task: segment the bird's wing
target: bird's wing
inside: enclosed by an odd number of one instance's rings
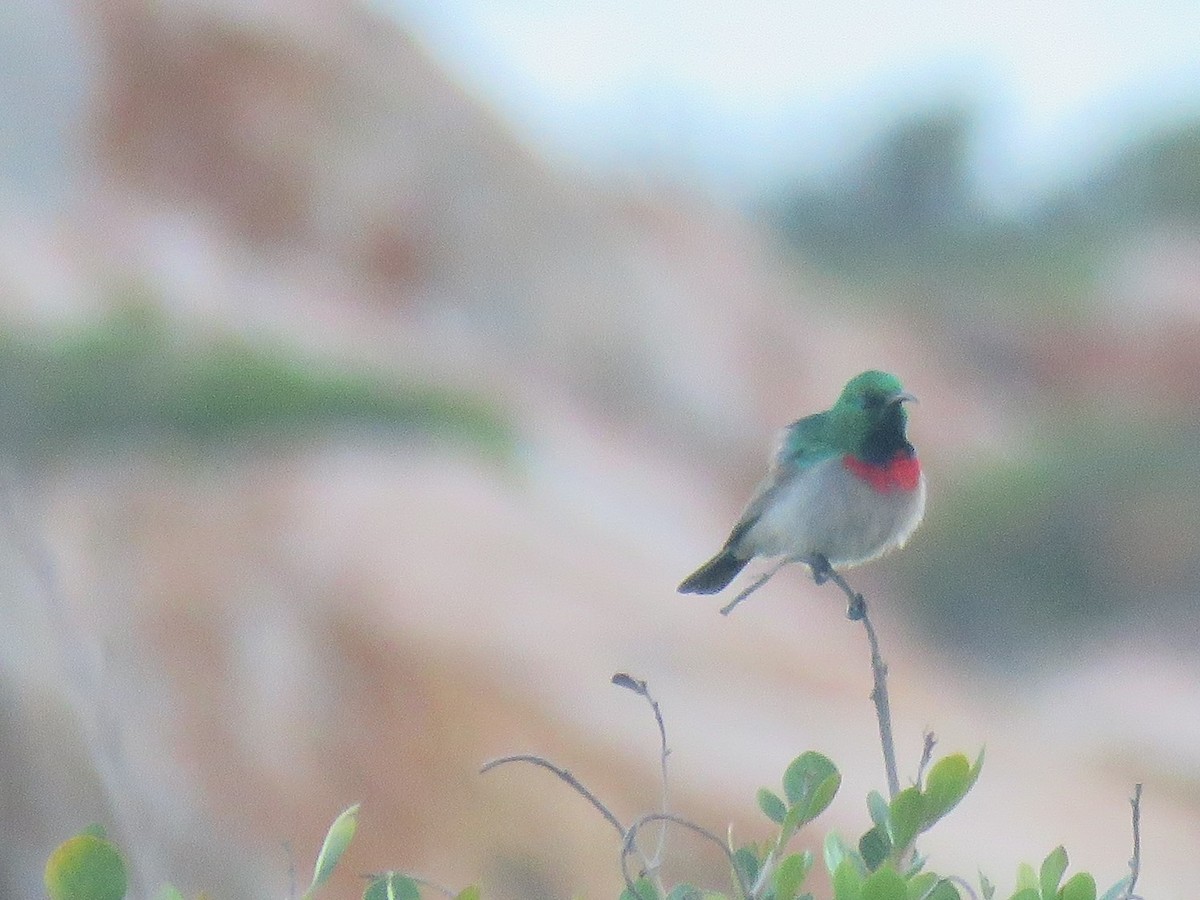
[[[737,545],[758,519],[780,488],[791,476],[816,462],[828,457],[831,451],[825,441],[825,413],[818,413],[800,419],[783,429],[772,457],[768,473],[760,482],[725,544],[725,548],[737,550]]]
[[[772,462],[772,470],[779,468],[790,470],[802,469],[829,456],[833,452],[828,443],[826,435],[828,418],[826,413],[818,413],[800,419],[783,429]]]

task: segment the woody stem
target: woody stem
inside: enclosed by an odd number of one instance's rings
[[[833,568],[823,556],[815,559],[811,566],[815,581],[820,584],[830,580],[844,592],[848,600],[847,616],[850,620],[862,622],[867,635],[871,653],[871,664],[874,682],[871,698],[875,706],[890,797],[895,797],[900,790],[887,682],[888,668],[881,655],[878,638],[868,614],[866,602],[861,594],[853,590],[843,576]]]

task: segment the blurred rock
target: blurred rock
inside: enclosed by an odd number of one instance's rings
[[[345,805],[363,802],[362,825],[333,893],[352,897],[358,873],[399,867],[456,886],[482,876],[493,900],[617,894],[616,833],[548,773],[518,766],[479,776],[484,760],[512,752],[542,753],[572,770],[627,822],[658,804],[658,744],[649,709],[607,681],[619,669],[648,680],[668,719],[673,808],[720,832],[730,820],[743,838],[765,834],[751,798],[805,748],[822,749],[842,765],[847,782],[824,827],[863,829],[862,796],[881,781],[864,641],[835,596],[788,572],[727,621],[711,602],[675,595],[677,580],[714,548],[759,473],[772,429],[829,401],[846,378],[869,365],[897,370],[923,399],[914,428],[931,461],[1011,446],[1027,426],[1016,403],[996,413],[994,390],[928,320],[856,308],[849,288],[791,270],[752,226],[690,198],[581,184],[550,171],[486,109],[446,79],[400,27],[358,3],[82,2],[77,13],[100,53],[81,192],[62,218],[5,224],[0,294],[12,322],[61,322],[136,301],[163,309],[183,341],[225,331],[483,393],[513,420],[520,445],[507,465],[435,441],[346,434],[293,443],[58,454],[11,478],[3,655],[5,808],[0,893],[32,897],[48,850],[92,819],[111,820],[145,889],[168,877],[187,891],[232,897],[283,895],[292,867],[302,883],[327,825]],[[1066,841],[1075,860],[1115,882],[1128,855],[1127,796],[1145,743],[1126,736],[1116,759],[1107,729],[1094,742],[1051,739],[1066,717],[1027,707],[1028,685],[1006,698],[948,668],[910,627],[882,562],[854,578],[870,595],[887,647],[904,774],[914,774],[923,725],[936,729],[946,750],[990,748],[984,779],[952,830],[930,839],[935,863],[1008,879],[1007,866]],[[1146,779],[1147,896],[1170,897],[1199,837],[1196,796]],[[1042,690],[1081,711],[1114,702],[1109,679],[1076,672]],[[673,833],[668,854],[723,883],[711,851]],[[1162,702],[1166,719],[1195,707],[1184,688]],[[1200,776],[1187,759],[1171,776],[1195,787]]]

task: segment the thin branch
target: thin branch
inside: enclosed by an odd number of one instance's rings
[[[636,889],[634,881],[629,872],[627,862],[629,855],[634,854],[637,833],[644,825],[659,821],[678,825],[692,831],[721,848],[730,865],[744,898],[751,897],[751,886],[746,883],[734,855],[725,842],[716,835],[699,825],[681,817],[666,813],[651,813],[643,816],[632,823],[625,835],[621,850],[620,865],[626,886],[636,897]]]
[[[784,557],[741,592],[728,604],[719,611],[725,616],[751,594],[763,586],[785,565],[796,562],[802,562],[809,566],[818,586],[830,580],[841,589],[848,599],[847,616],[851,621],[862,621],[869,641],[874,685],[871,695],[876,710],[890,797],[896,797],[900,789],[887,684],[887,666],[882,658],[876,633],[867,612],[866,602],[861,594],[853,590],[843,576],[834,569],[822,554],[811,558],[790,556]]]
[[[653,712],[659,733],[660,739],[661,806],[660,811],[665,814],[669,812],[669,786],[667,761],[670,751],[668,746],[664,720],[658,702],[650,695],[646,681],[634,678],[624,673],[615,673],[612,678],[613,684],[627,689],[645,698]],[[664,821],[660,830],[659,841],[651,863],[652,867],[656,868],[661,865],[664,856],[668,824]]]
[[[1133,796],[1130,800],[1132,821],[1133,849],[1133,855],[1129,862],[1130,878],[1123,900],[1136,900],[1135,890],[1140,871],[1141,840],[1140,831],[1140,806],[1143,784],[1136,783]]]
[[[881,655],[877,636],[867,611],[866,601],[860,593],[854,591],[842,575],[832,568],[825,557],[819,555],[810,563],[814,579],[818,585],[830,580],[843,591],[848,600],[847,617],[853,621],[862,621],[869,643],[874,684],[871,697],[876,709],[885,767],[890,796],[894,798],[900,790],[887,683],[888,669]]]
[[[545,769],[553,773],[588,801],[617,831],[624,840],[627,835],[626,829],[609,809],[571,773],[542,757],[534,755],[523,754],[503,757],[489,761],[481,768],[480,773],[484,774],[495,768],[505,764],[516,762],[526,762]]]

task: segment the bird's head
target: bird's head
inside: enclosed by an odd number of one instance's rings
[[[907,418],[903,403],[917,399],[904,390],[900,382],[894,375],[875,370],[862,373],[849,381],[830,412],[830,430],[833,441],[841,449],[869,462],[881,463],[889,461],[901,448],[909,447],[905,433]]]

